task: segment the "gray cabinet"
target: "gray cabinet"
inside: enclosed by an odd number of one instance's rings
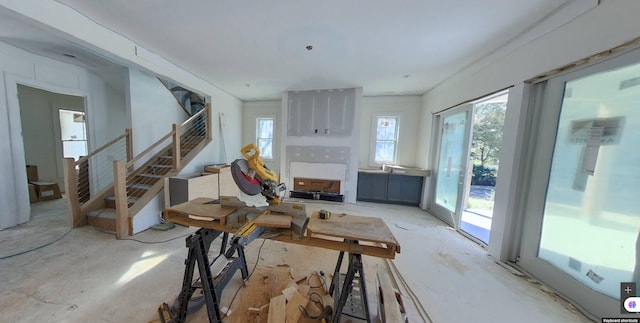
[[[358,175],[357,200],[386,203],[411,205],[418,206],[420,203],[422,195],[423,180],[423,176],[392,175],[394,174],[380,174],[361,172]]]
[[[384,174],[380,174],[358,173],[357,200],[368,201],[377,201],[386,200],[387,194],[388,175]]]
[[[423,177],[417,176],[396,175],[390,174],[388,178],[387,200],[390,202],[404,204],[419,205],[422,195]]]
[[[338,90],[328,90],[306,91],[289,92],[288,97],[288,109],[287,132],[287,136],[350,136],[353,126],[355,106],[355,89],[340,89]]]

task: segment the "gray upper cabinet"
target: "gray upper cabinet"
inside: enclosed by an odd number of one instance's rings
[[[327,90],[307,91],[289,92],[288,98],[288,117],[287,136],[350,136],[353,127],[355,104],[355,89],[341,89],[339,90]]]

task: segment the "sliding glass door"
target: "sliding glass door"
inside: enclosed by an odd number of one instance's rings
[[[640,52],[635,52],[553,79],[537,86],[537,92],[542,94],[534,110],[539,111],[537,125],[529,148],[528,186],[523,195],[524,225],[519,265],[531,274],[574,301],[586,311],[597,317],[621,317],[621,282],[638,282],[640,263],[640,212],[636,202],[640,196],[640,77]]]

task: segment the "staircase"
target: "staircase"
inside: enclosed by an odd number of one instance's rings
[[[67,192],[78,192],[78,196],[69,193],[69,199],[75,226],[87,224],[104,231],[115,232],[118,238],[124,237],[132,234],[132,221],[136,214],[164,188],[164,178],[177,175],[182,169],[189,162],[211,141],[210,106],[208,105],[180,125],[173,125],[173,130],[134,158],[127,157],[113,160],[112,164],[113,180],[112,184],[102,189],[99,193],[93,194],[82,188],[93,186],[86,184],[92,182],[92,178],[79,178],[77,169],[85,169],[84,173],[89,175],[107,172],[103,170],[90,169],[93,164],[96,168],[99,163],[88,158],[79,161],[65,167],[66,171]],[[96,151],[111,151],[118,150],[112,147],[99,149]],[[130,138],[126,150],[130,151]],[[102,158],[93,156],[95,161]],[[99,191],[95,187],[92,191]]]

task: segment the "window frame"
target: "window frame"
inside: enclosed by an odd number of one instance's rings
[[[373,114],[372,119],[372,123],[370,141],[369,166],[380,166],[384,164],[398,164],[398,155],[400,134],[402,118],[402,113],[397,112],[393,113],[382,112]],[[394,144],[393,161],[376,161],[376,147],[378,142],[377,133],[378,122],[380,118],[394,118],[396,121],[396,128]],[[388,139],[383,141],[389,141]]]
[[[259,139],[271,139],[272,147],[271,146],[272,152],[272,156],[268,157],[263,155],[262,151],[260,156],[264,160],[274,160],[277,153],[276,150],[276,128],[277,130],[276,121],[276,115],[260,115],[255,117],[255,121],[254,136],[256,147],[259,147]],[[263,137],[259,137],[259,125],[261,120],[272,120],[273,124],[272,133],[272,137],[270,138]]]

